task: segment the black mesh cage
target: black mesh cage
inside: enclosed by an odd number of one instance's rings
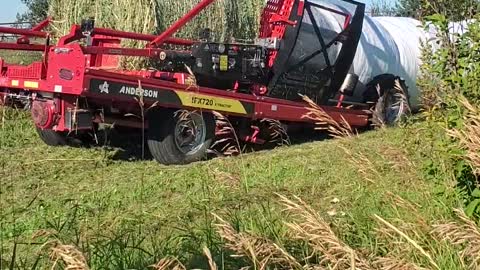
[[[273,70],[274,75],[269,86],[269,95],[273,97],[291,100],[300,100],[302,95],[307,95],[319,104],[324,104],[335,93],[345,77],[352,63],[361,33],[363,20],[364,5],[359,3],[346,1],[310,0],[305,2],[303,15],[294,14],[291,20],[300,22],[294,27],[288,29]]]

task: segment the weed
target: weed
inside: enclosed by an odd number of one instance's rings
[[[342,121],[338,122],[335,120],[323,109],[307,96],[302,96],[303,100],[307,102],[308,106],[307,109],[310,111],[302,118],[313,120],[316,126],[316,130],[325,131],[332,135],[332,136],[336,138],[347,137],[351,137],[354,133],[352,128],[346,120],[342,116]]]
[[[469,102],[466,98],[461,98],[460,102],[468,112],[464,118],[464,124],[462,129],[454,129],[448,130],[448,134],[452,137],[458,140],[461,147],[465,150],[466,154],[466,158],[473,169],[473,173],[480,175],[480,110]]]
[[[406,234],[390,223],[377,215],[375,215],[375,218],[383,224],[392,230],[403,238],[409,243],[423,255],[427,258],[431,265],[432,266],[436,269],[440,269],[436,262],[433,259],[430,254],[429,254],[415,241]]]
[[[455,212],[459,220],[459,221],[436,225],[432,233],[445,241],[449,242],[453,245],[457,246],[462,249],[461,256],[463,260],[468,262],[468,269],[477,269],[480,265],[480,257],[478,256],[480,253],[480,230],[477,224],[469,218],[468,218],[463,210],[456,209]]]
[[[64,266],[62,269],[69,270],[89,270],[86,260],[83,254],[76,247],[69,245],[64,245],[58,242],[53,243],[47,243],[47,245],[54,245],[50,249],[50,258],[53,262],[52,269],[56,269],[60,261],[63,262]]]

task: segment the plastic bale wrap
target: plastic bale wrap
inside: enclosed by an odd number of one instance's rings
[[[355,92],[356,97],[361,97],[366,85],[378,75],[386,74],[390,74],[401,77],[407,85],[410,98],[410,102],[413,109],[419,109],[420,94],[416,84],[420,71],[422,51],[421,49],[423,44],[435,44],[432,40],[433,34],[423,28],[421,22],[410,18],[392,17],[372,17],[365,15],[362,32],[354,60],[350,71],[359,76],[359,83]],[[338,16],[330,12],[322,12],[315,15],[322,28],[333,30],[333,32],[338,33],[342,31],[345,20],[343,16]],[[342,6],[329,0],[311,0],[312,2],[353,15],[351,10],[342,4]],[[332,47],[329,55],[334,58],[339,53],[340,47]]]
[[[421,22],[410,18],[388,17],[365,17],[363,32],[353,65],[353,70],[360,78],[361,84],[365,84],[375,77],[382,74],[392,74],[400,77],[405,80],[408,90],[410,98],[410,102],[413,109],[419,109],[420,95],[417,87],[416,82],[420,72],[422,49],[422,44],[429,42],[431,38],[430,34],[422,28]]]

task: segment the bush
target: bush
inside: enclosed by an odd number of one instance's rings
[[[447,181],[454,179],[465,196],[468,214],[480,217],[480,194],[478,178],[480,165],[471,158],[476,150],[470,143],[480,140],[480,134],[475,133],[478,123],[480,100],[480,64],[478,60],[480,56],[480,16],[471,11],[477,8],[477,3],[473,3],[469,6],[460,4],[457,13],[453,14],[451,8],[425,18],[427,28],[437,30],[436,42],[432,44],[427,44],[424,48],[423,64],[421,68],[422,78],[418,81],[423,95],[424,114],[431,128],[431,135],[428,139],[432,141],[430,153],[425,156],[428,160],[425,171],[428,176]],[[465,18],[465,27],[460,27],[456,24],[451,24],[451,18]],[[438,1],[437,6],[442,6],[442,1]],[[443,5],[444,9],[449,5]]]

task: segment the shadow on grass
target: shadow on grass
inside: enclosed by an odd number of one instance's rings
[[[126,161],[135,162],[141,160],[153,160],[153,157],[148,148],[146,140],[142,136],[141,131],[136,129],[122,128],[116,128],[114,129],[106,130],[104,134],[107,134],[106,139],[104,139],[105,145],[113,151],[116,152],[109,158],[116,161]]]
[[[99,141],[104,141],[104,145],[110,150],[115,153],[109,159],[116,161],[136,162],[142,160],[152,160],[154,159],[148,148],[147,141],[143,142],[142,134],[136,129],[121,128],[119,129],[106,130],[106,141],[104,137]],[[321,132],[315,131],[312,129],[305,129],[301,130],[295,130],[289,134],[291,145],[299,145],[312,142],[325,140],[331,138],[328,134]],[[241,146],[245,153],[249,153],[263,151],[268,151],[278,147],[272,144],[258,145],[250,143],[241,143]],[[208,159],[213,159],[219,157],[211,154]]]

